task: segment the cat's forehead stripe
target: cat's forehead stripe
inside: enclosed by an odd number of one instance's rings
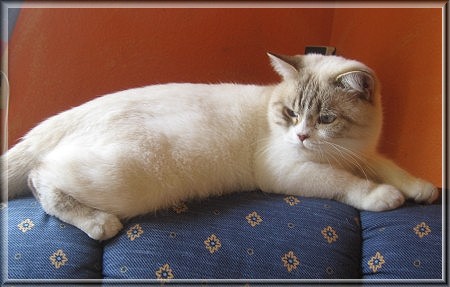
[[[291,107],[292,105],[292,108],[297,109],[299,108],[301,99],[302,98],[301,87],[302,89],[301,85],[298,85],[296,91],[296,95],[298,96],[294,97]]]
[[[310,110],[318,100],[317,98],[319,93],[319,84],[317,80],[311,76],[309,76],[306,80],[306,81],[302,86],[299,97],[300,99],[299,105],[299,109],[303,111],[303,110],[307,109]]]

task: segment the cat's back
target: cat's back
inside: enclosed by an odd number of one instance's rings
[[[251,117],[250,113],[258,114],[260,109],[265,107],[269,94],[266,86],[230,84],[207,84],[171,83],[134,88],[105,95],[51,117],[30,131],[26,137],[48,133],[50,129],[57,134],[59,139],[64,136],[84,134],[91,132],[98,134],[104,131],[112,131],[116,134],[126,134],[132,130],[151,127],[167,129],[171,126],[183,126],[188,129],[190,123],[198,126],[198,120],[209,122],[221,123],[225,126],[229,126],[237,119],[243,122],[247,117]]]
[[[170,84],[155,85],[121,91],[103,96],[95,99],[67,112],[74,114],[78,113],[81,117],[91,123],[94,118],[97,120],[117,117],[124,119],[128,119],[138,115],[151,118],[162,117],[169,117],[179,114],[183,114],[195,111],[200,114],[208,114],[215,113],[216,117],[225,114],[229,115],[233,113],[246,108],[257,107],[267,100],[265,96],[266,90],[264,86],[230,84],[183,84],[174,83]]]
[[[201,106],[204,104],[210,105],[215,103],[228,104],[235,104],[239,105],[238,101],[242,103],[255,101],[255,99],[261,98],[266,88],[266,86],[231,84],[202,84],[180,83],[165,84],[153,85],[116,92],[93,99],[80,107],[84,107],[97,108],[102,107],[104,111],[115,108],[138,108],[144,105],[148,108],[154,106],[156,111],[163,107],[174,110],[178,108],[185,108],[185,105],[194,106]]]

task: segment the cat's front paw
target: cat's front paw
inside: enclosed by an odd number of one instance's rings
[[[409,184],[405,191],[404,191],[407,196],[413,199],[417,202],[431,203],[435,201],[439,196],[439,192],[437,188],[432,184],[428,182],[421,179],[417,179],[415,180]]]
[[[392,186],[384,184],[380,184],[371,190],[364,199],[362,206],[364,210],[373,211],[382,211],[394,209],[400,206],[404,203],[405,199],[403,195],[399,190]]]
[[[98,240],[106,240],[111,238],[115,236],[123,227],[123,226],[118,217],[114,215],[99,211],[98,211],[92,219],[85,223],[83,227],[81,228],[87,235],[93,239]]]

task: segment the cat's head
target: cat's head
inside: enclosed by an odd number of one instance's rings
[[[375,149],[381,129],[381,108],[378,81],[373,71],[362,63],[336,56],[326,56],[313,54],[298,56],[284,56],[269,54],[274,68],[282,77],[283,81],[275,87],[274,93],[269,104],[269,119],[272,132],[281,137],[286,141],[298,146],[299,149],[316,158],[320,158],[331,154],[330,159],[340,153],[364,153]]]

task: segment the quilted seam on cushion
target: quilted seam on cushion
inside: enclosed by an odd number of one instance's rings
[[[270,194],[259,192],[238,193],[195,202],[186,202],[154,214],[134,218],[127,222],[121,233],[106,244],[104,252],[104,276],[108,279],[134,279],[165,280],[188,279],[279,279],[360,278],[361,241],[358,211],[344,204],[329,200]]]
[[[362,270],[364,279],[429,279],[442,280],[442,205],[438,204],[428,205],[421,205],[408,202],[405,206],[395,210],[380,213],[374,212],[361,212],[361,220],[363,241]]]

